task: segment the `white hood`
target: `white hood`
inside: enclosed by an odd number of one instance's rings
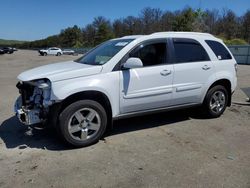
[[[69,79],[79,77],[92,75],[100,73],[102,69],[102,66],[88,65],[79,63],[72,61],[67,61],[69,62],[64,62],[51,64],[35,68],[24,72],[19,75],[18,78],[21,81],[29,81],[37,79],[48,78],[51,82],[56,81]]]

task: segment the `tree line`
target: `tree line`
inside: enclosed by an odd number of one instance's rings
[[[215,9],[213,10],[206,10],[187,8],[177,11],[162,11],[161,9],[148,7],[143,9],[138,16],[129,16],[124,18],[116,19],[112,22],[104,17],[101,16],[94,18],[93,22],[87,25],[82,28],[76,25],[62,30],[59,35],[50,36],[45,39],[24,43],[18,46],[21,48],[41,48],[53,46],[63,47],[61,48],[70,47],[76,48],[87,47],[92,47],[110,39],[127,35],[149,34],[162,31],[184,31],[207,32],[223,39],[228,44],[245,44],[250,43],[250,10],[247,10],[244,15],[238,16],[231,10],[225,9],[221,11]]]

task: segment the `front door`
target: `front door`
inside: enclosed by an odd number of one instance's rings
[[[167,64],[167,43],[165,39],[161,41],[157,41],[144,44],[141,45],[131,52],[128,57],[136,57],[141,59],[143,63],[143,67],[120,71],[120,110],[122,114],[126,113],[135,112],[157,108],[169,106],[172,98],[172,91],[173,93],[172,85],[174,72],[172,64]]]

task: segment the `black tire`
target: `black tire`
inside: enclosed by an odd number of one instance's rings
[[[43,56],[47,56],[47,53],[45,52],[44,51]]]
[[[102,105],[95,101],[91,100],[81,100],[73,103],[68,106],[63,110],[59,116],[59,125],[58,129],[59,133],[63,139],[65,141],[69,144],[74,146],[77,147],[85,147],[93,144],[99,141],[99,140],[103,135],[106,129],[107,125],[107,115],[105,110]],[[81,123],[79,123],[78,119],[74,116],[77,112],[81,112],[82,117],[86,118],[86,122],[87,121],[87,117],[88,115],[85,116],[81,110],[85,111],[83,110],[86,109],[91,109],[96,113],[94,114],[98,114],[98,118],[95,116],[93,120],[98,121],[97,119],[99,119],[99,127],[93,134],[89,136],[91,138],[87,138],[82,140],[82,133],[84,128],[82,127],[85,121]],[[76,124],[80,124],[80,126],[76,126],[81,129],[74,133],[70,133],[70,129],[76,125],[74,125],[70,126],[73,121],[73,120],[77,122]],[[89,130],[88,129],[87,134],[88,136],[88,131],[91,133],[91,131],[94,132],[92,131],[94,130]],[[85,128],[89,126],[89,125],[85,127]],[[77,135],[72,135],[75,134]]]
[[[225,87],[221,85],[217,85],[209,89],[204,100],[203,107],[205,110],[207,116],[211,118],[216,118],[221,116],[225,110],[227,106],[228,102],[228,96],[229,94]],[[220,100],[216,101],[213,97],[219,96],[221,93],[221,99],[223,99],[224,100]],[[225,103],[224,104],[224,105],[221,104]]]
[[[58,51],[57,56],[61,56],[61,53],[59,52]]]

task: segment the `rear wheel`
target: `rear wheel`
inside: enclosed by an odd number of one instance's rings
[[[228,92],[224,86],[218,85],[216,86],[215,86],[209,90],[205,98],[204,103],[203,105],[206,111],[208,116],[214,118],[221,116],[225,110],[228,102]]]
[[[59,52],[58,51],[57,56],[61,56],[61,53]]]
[[[59,131],[63,139],[68,143],[74,146],[79,147],[84,147],[98,142],[104,133],[106,129],[107,123],[107,115],[104,109],[98,102],[90,100],[81,100],[71,104],[63,110],[59,117]]]

